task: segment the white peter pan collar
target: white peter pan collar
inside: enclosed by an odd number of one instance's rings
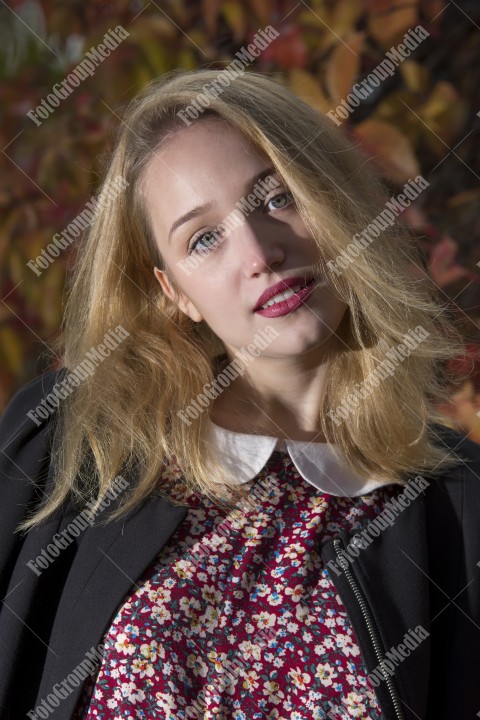
[[[226,470],[234,484],[243,484],[253,479],[265,465],[274,450],[284,450],[288,453],[299,474],[308,482],[324,493],[346,497],[360,496],[385,485],[389,484],[389,480],[382,481],[371,479],[367,481],[355,474],[349,467],[336,457],[333,447],[342,458],[342,454],[337,444],[284,440],[271,436],[264,436],[234,432],[221,427],[209,420],[209,440],[218,460]]]

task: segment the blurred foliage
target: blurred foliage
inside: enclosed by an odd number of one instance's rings
[[[20,385],[57,363],[48,345],[61,324],[64,271],[76,248],[72,245],[38,277],[27,265],[74,218],[97,189],[101,160],[120,111],[147,81],[173,68],[225,67],[241,47],[248,44],[257,30],[271,24],[281,34],[251,65],[254,70],[270,73],[321,112],[329,112],[381,61],[391,46],[401,42],[406,31],[420,23],[431,35],[358,106],[342,127],[381,171],[388,191],[397,192],[406,180],[421,172],[431,185],[397,221],[409,223],[425,253],[425,264],[439,289],[439,298],[453,309],[469,343],[467,357],[458,359],[456,367],[467,371],[471,379],[459,386],[453,402],[443,409],[447,424],[459,428],[480,443],[479,300],[479,164],[477,135],[480,104],[478,73],[480,57],[480,7],[477,2],[450,3],[443,0],[236,0],[171,0],[160,3],[136,0],[70,0],[27,0],[0,4],[2,130],[1,134],[0,229],[1,290],[0,317],[0,409]],[[39,127],[26,115],[81,61],[87,51],[101,41],[106,31],[121,24],[130,35]]]

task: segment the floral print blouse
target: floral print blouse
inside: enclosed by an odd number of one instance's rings
[[[250,485],[248,506],[229,511],[193,494],[188,498],[189,513],[120,606],[104,639],[105,651],[97,676],[88,679],[73,719],[77,720],[143,718],[239,720],[336,720],[356,718],[379,720],[383,717],[374,690],[369,681],[361,652],[348,616],[318,550],[322,541],[344,529],[360,531],[382,510],[385,503],[402,488],[396,484],[387,484],[359,497],[344,497],[323,493],[300,476],[287,452],[276,450]]]

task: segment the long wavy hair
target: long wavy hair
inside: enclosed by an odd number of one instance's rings
[[[185,124],[178,114],[218,76],[218,70],[200,69],[191,71],[173,70],[151,83],[127,106],[103,178],[103,188],[120,176],[128,183],[126,189],[100,208],[81,239],[70,275],[64,320],[56,345],[65,368],[72,372],[109,331],[120,325],[130,333],[104,361],[60,403],[55,420],[55,486],[48,500],[17,527],[25,530],[43,521],[72,494],[81,509],[87,502],[101,501],[117,476],[135,468],[136,480],[110,519],[119,518],[155,492],[179,504],[193,491],[228,507],[246,497],[247,487],[230,484],[207,441],[208,408],[189,426],[178,416],[225,365],[226,347],[204,322],[195,323],[166,296],[153,274],[154,265],[167,271],[149,224],[142,185],[145,169],[154,152]],[[425,270],[423,254],[408,229],[399,222],[387,226],[340,275],[329,271],[328,262],[343,254],[352,241],[383,210],[390,194],[351,142],[328,119],[292,93],[281,81],[250,70],[226,86],[194,123],[213,113],[241,132],[268,156],[293,195],[293,200],[319,250],[319,268],[348,306],[339,330],[346,344],[328,361],[318,426],[329,443],[337,444],[347,464],[363,478],[390,478],[392,483],[404,483],[413,472],[437,476],[459,462],[436,443],[435,423],[443,424],[435,403],[447,401],[454,378],[448,374],[448,360],[464,352],[464,340]],[[344,403],[384,359],[386,350],[403,342],[406,334],[421,325],[427,337],[370,393],[360,400],[341,423],[334,422],[328,413]]]

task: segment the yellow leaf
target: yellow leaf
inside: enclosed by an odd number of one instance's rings
[[[245,38],[247,27],[246,19],[244,10],[241,4],[240,4],[234,0],[228,0],[222,4],[222,13],[225,20],[232,33],[234,43],[238,44],[242,40]]]
[[[326,52],[338,42],[338,36],[332,31],[330,15],[327,8],[309,8],[298,12],[295,18],[297,25],[302,28],[306,28],[318,31],[314,39],[315,52],[322,54]]]
[[[138,91],[146,85],[153,77],[151,69],[146,65],[144,61],[139,61],[135,63],[133,67],[134,71],[134,76],[135,90]]]
[[[418,96],[410,91],[405,89],[401,89],[386,96],[378,105],[375,111],[375,118],[394,125],[410,140],[412,146],[417,147],[418,140],[422,134],[422,125],[415,113],[417,113],[418,107]]]
[[[197,59],[189,48],[183,48],[179,53],[176,59],[176,65],[177,67],[189,70],[194,69],[198,67],[198,63]]]
[[[159,12],[154,14],[152,13],[139,16],[129,27],[129,42],[134,43],[141,46],[144,40],[153,36],[151,35],[158,35],[165,39],[173,41],[178,37],[178,30],[171,18]]]
[[[350,33],[355,27],[356,23],[363,11],[363,0],[337,0],[333,7],[331,15],[331,27],[334,32],[343,37],[345,35]]]
[[[42,283],[42,291],[39,296],[38,312],[42,323],[42,333],[49,333],[56,330],[59,324],[61,315],[61,311],[62,291],[64,283],[65,271],[65,265],[59,256],[49,267],[38,281]]]
[[[446,146],[450,146],[464,126],[468,113],[467,105],[450,83],[441,80],[435,86],[426,102],[419,108],[418,113],[424,122],[423,129],[423,136],[425,140],[438,157],[448,151]]]
[[[377,119],[368,119],[355,126],[354,133],[362,142],[362,150],[372,158],[386,177],[399,185],[404,184],[407,180],[416,176],[420,173],[420,167],[412,146],[407,137],[392,125]]]
[[[141,45],[141,51],[146,57],[148,63],[152,69],[154,75],[161,75],[168,70],[170,60],[164,44],[160,38],[155,38],[153,35],[150,39],[145,38]]]
[[[289,71],[288,76],[287,83],[291,91],[314,108],[325,115],[331,108],[331,102],[325,96],[317,80],[309,73],[303,70],[297,68]]]
[[[30,271],[26,266],[17,248],[14,247],[10,249],[9,260],[9,267],[11,280],[15,286],[16,285],[22,282]]]
[[[17,374],[22,366],[22,347],[18,336],[7,324],[0,329],[0,342],[1,354],[8,369]]]
[[[406,86],[411,92],[420,93],[426,92],[428,87],[429,73],[428,68],[412,60],[406,59],[400,64],[399,69]]]

